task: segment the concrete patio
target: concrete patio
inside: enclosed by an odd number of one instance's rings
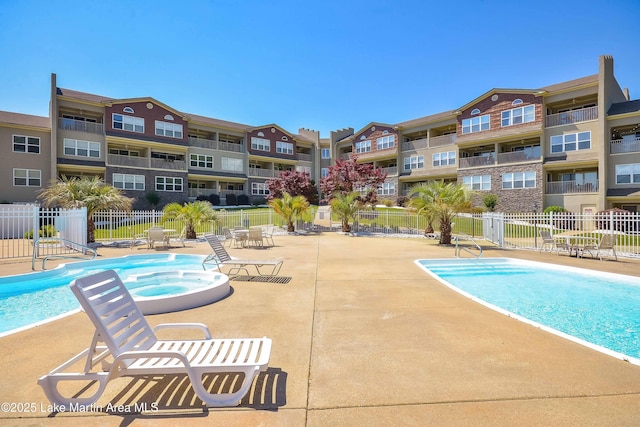
[[[324,234],[275,236],[276,247],[265,249],[228,249],[233,256],[246,258],[285,257],[280,275],[292,278],[288,283],[232,280],[233,293],[224,300],[196,309],[147,317],[151,325],[166,322],[201,322],[207,324],[216,337],[267,336],[274,340],[269,370],[258,378],[256,386],[237,408],[204,408],[184,377],[120,378],[111,382],[97,404],[104,410],[75,413],[52,413],[36,380],[89,345],[93,331],[86,315],[82,312],[0,339],[0,400],[16,408],[27,403],[28,412],[9,412],[5,404],[0,415],[0,425],[136,425],[313,426],[536,425],[640,425],[640,368],[494,312],[446,288],[412,263],[417,258],[452,258],[454,249],[423,238],[393,238],[353,237],[328,232]],[[618,262],[570,258],[564,255],[523,251],[503,251],[486,247],[484,256],[507,256],[640,276],[640,262],[622,259]],[[31,259],[0,262],[0,271],[5,275],[31,272]],[[167,250],[138,248],[99,248],[102,258]],[[204,254],[210,251],[205,242],[187,242],[186,247],[173,247],[170,252]],[[122,411],[108,412],[104,408],[118,408]],[[160,337],[179,337],[166,333]]]

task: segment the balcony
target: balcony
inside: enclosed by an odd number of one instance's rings
[[[146,157],[136,157],[112,154],[107,155],[107,166],[132,167],[150,169],[160,169],[171,170],[186,171],[187,167],[186,162],[182,160],[169,160]]]
[[[278,170],[266,169],[251,167],[249,167],[249,171],[248,175],[250,176],[257,177],[262,177],[271,178],[279,176],[279,175],[281,171]]]
[[[343,153],[338,156],[339,160],[349,160],[351,156],[352,153],[350,152],[346,153]]]
[[[211,195],[212,194],[217,194],[217,193],[216,189],[200,188],[189,188],[188,191],[188,197],[191,198],[196,198],[200,196],[204,196],[207,197]]]
[[[67,130],[74,131],[104,135],[104,125],[100,123],[78,120],[66,118],[58,118],[58,128],[63,130]]]
[[[631,136],[633,137],[627,137],[620,139],[610,140],[610,150],[611,154],[630,153],[636,152],[640,152],[640,137]]]
[[[428,138],[424,138],[401,143],[403,144],[402,145],[402,151],[409,151],[413,150],[424,149],[428,147]]]
[[[582,122],[586,121],[595,120],[598,118],[598,107],[596,106],[564,112],[546,116],[546,127],[558,126]]]
[[[382,172],[387,174],[387,176],[391,176],[396,175],[398,174],[398,170],[397,166],[392,166],[394,167],[382,167],[380,168]]]
[[[194,137],[189,137],[188,142],[190,146],[210,149],[226,151],[244,153],[244,145],[222,141],[219,141],[202,138]]]
[[[311,154],[301,153],[297,153],[297,159],[300,161],[312,162],[312,156]]]
[[[444,135],[432,137],[429,138],[429,147],[439,147],[443,146],[452,145],[455,143],[457,136],[455,133],[453,134]]]
[[[518,151],[503,153],[499,153],[497,156],[497,164],[505,164],[541,160],[540,148],[538,145],[537,149],[530,149],[522,151]]]
[[[459,169],[465,168],[487,166],[492,166],[496,164],[494,156],[475,156],[473,157],[459,158]]]
[[[547,182],[546,187],[546,194],[558,194],[581,193],[590,193],[597,192],[599,185],[598,186],[599,181],[597,180],[594,182],[588,182],[579,184],[575,181],[563,181]]]

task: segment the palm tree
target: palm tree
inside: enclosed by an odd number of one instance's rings
[[[197,235],[195,229],[198,226],[206,222],[211,222],[218,223],[219,219],[210,202],[206,201],[194,201],[182,205],[176,202],[168,204],[163,208],[163,220],[176,220],[184,223],[186,228],[185,235],[185,239],[196,239]]]
[[[350,220],[355,220],[357,213],[362,207],[362,202],[359,200],[360,192],[354,191],[350,193],[344,194],[338,192],[334,193],[334,197],[330,201],[331,211],[342,221],[342,231],[346,233],[351,232]]]
[[[54,206],[69,209],[85,207],[87,211],[87,243],[95,243],[95,224],[93,218],[95,212],[109,209],[130,211],[133,202],[132,198],[124,196],[121,190],[105,183],[99,176],[70,177],[63,176],[49,186],[39,192],[38,199],[42,200],[45,206]]]
[[[295,232],[294,220],[307,211],[310,205],[307,199],[303,195],[293,196],[286,192],[283,192],[283,197],[278,199],[273,199],[269,202],[269,206],[274,209],[275,213],[282,217],[287,223],[287,232]]]
[[[450,244],[452,231],[451,226],[452,220],[461,212],[468,211],[471,206],[471,193],[465,185],[454,183],[444,183],[444,181],[430,181],[425,184],[421,184],[414,187],[410,193],[409,205],[417,210],[419,214],[425,215],[429,224],[437,220],[440,224],[440,244]]]

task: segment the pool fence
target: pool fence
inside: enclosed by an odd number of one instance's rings
[[[499,213],[459,214],[453,221],[453,233],[463,237],[470,237],[501,248],[514,249],[539,250],[542,245],[541,231],[549,231],[556,239],[571,236],[591,237],[596,241],[604,234],[616,235],[616,251],[620,257],[640,258],[640,214],[621,210],[611,210],[595,214],[551,213]],[[31,257],[33,252],[33,230],[38,230],[39,236],[55,236],[86,245],[87,225],[85,210],[44,209],[37,205],[15,205],[0,205],[0,258]],[[106,244],[115,242],[127,247],[145,243],[144,232],[154,225],[175,230],[177,236],[186,225],[182,221],[164,219],[162,210],[110,211],[98,211],[93,215],[95,242]],[[425,217],[407,209],[395,208],[378,208],[360,211],[351,223],[351,232],[360,235],[368,235],[424,237],[428,224]],[[201,224],[195,229],[198,237],[211,233],[222,236],[224,228],[247,228],[251,226],[275,226],[278,233],[286,233],[287,223],[270,208],[216,209],[217,221]],[[326,206],[313,207],[294,222],[296,232],[338,232],[342,230],[341,223]],[[436,222],[433,226],[437,234],[439,226]]]

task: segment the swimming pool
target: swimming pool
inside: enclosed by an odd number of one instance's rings
[[[487,258],[483,259],[441,259],[415,260],[417,265],[444,284],[472,299],[498,311],[608,354],[640,365],[640,278],[577,268],[508,258]]]
[[[0,277],[0,336],[11,333],[35,323],[52,320],[79,308],[79,304],[68,286],[73,279],[109,269],[115,270],[124,282],[129,278],[153,272],[175,272],[179,270],[193,270],[202,272],[203,255],[170,254],[147,254],[69,263],[60,265],[56,269],[26,274]]]

